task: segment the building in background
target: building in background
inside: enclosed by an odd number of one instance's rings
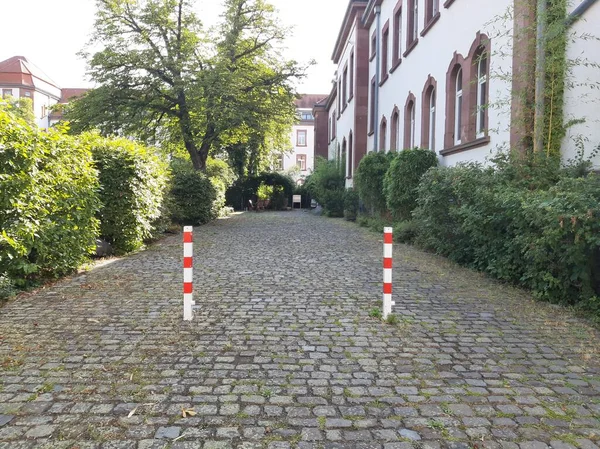
[[[351,188],[354,171],[367,151],[397,151],[416,147],[432,149],[437,154],[441,165],[450,166],[467,161],[485,162],[499,150],[531,148],[533,116],[527,105],[533,104],[535,81],[536,2],[517,0],[500,0],[484,5],[478,0],[350,0],[331,57],[337,68],[333,81],[334,85],[325,107],[328,118],[327,137],[317,132],[317,147],[328,144],[330,158],[346,162],[346,186]],[[591,156],[600,143],[600,90],[596,88],[600,81],[597,68],[600,62],[597,25],[600,21],[600,0],[577,0],[567,8],[567,53],[570,69],[564,91],[564,116],[557,119],[571,124],[561,146],[563,159],[573,158],[578,147],[584,147],[586,156]],[[600,168],[600,155],[594,154],[594,165]],[[562,95],[562,88],[554,89]]]
[[[297,122],[293,127],[290,137],[292,151],[283,154],[279,165],[279,169],[292,174],[298,184],[302,184],[304,180],[314,169],[315,155],[315,118],[313,115],[313,107],[319,103],[326,99],[327,95],[307,94],[296,100]]]
[[[60,103],[66,103],[70,100],[85,93],[88,89],[62,89],[37,66],[23,56],[15,56],[0,62],[0,92],[3,98],[11,97],[15,99],[24,98],[32,99],[33,110],[38,126],[45,129],[57,123],[63,116],[58,112],[52,112],[53,107]]]

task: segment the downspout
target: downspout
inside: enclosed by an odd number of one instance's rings
[[[594,4],[599,0],[584,0],[568,17],[566,21],[567,28],[568,27],[572,26],[576,21],[580,19],[587,10]]]
[[[546,69],[545,71],[546,59],[545,49],[547,10],[547,0],[538,0],[537,4],[536,21],[537,25],[536,38],[536,52],[535,75],[535,102],[534,125],[534,154],[540,153],[543,148],[544,133],[545,101],[545,81]]]
[[[374,112],[373,116],[374,120],[373,126],[374,132],[374,146],[373,151],[378,152],[379,130],[378,122],[379,116],[378,112],[379,106],[379,99],[380,69],[380,43],[381,25],[380,21],[381,7],[379,6],[375,6],[376,24],[376,55],[375,62],[376,66],[375,87]]]

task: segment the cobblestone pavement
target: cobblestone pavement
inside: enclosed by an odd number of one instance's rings
[[[314,216],[304,212],[242,214],[195,229],[195,276],[199,309],[193,322],[182,322],[181,236],[170,236],[144,252],[103,265],[12,302],[0,310],[0,448],[272,448],[521,448],[597,448],[600,443],[600,371],[598,363],[598,334],[562,309],[532,302],[528,295],[410,247],[396,246],[394,273],[397,323],[390,325],[369,317],[369,309],[381,305],[382,237],[346,222]]]

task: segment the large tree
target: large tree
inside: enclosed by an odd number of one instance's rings
[[[264,148],[264,142],[274,140],[293,119],[294,80],[304,75],[304,68],[293,61],[286,61],[281,54],[281,45],[286,31],[278,26],[273,7],[262,0],[225,0],[223,22],[213,33],[204,31],[200,21],[193,12],[191,0],[97,0],[97,17],[94,34],[89,47],[100,50],[87,53],[90,76],[99,86],[81,99],[74,102],[66,114],[74,133],[95,127],[105,134],[120,133],[150,141],[183,143],[196,169],[203,170],[210,152],[229,152],[232,147],[246,148],[244,144]],[[261,144],[256,146],[257,137]]]

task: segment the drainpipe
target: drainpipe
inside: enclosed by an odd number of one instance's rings
[[[378,121],[379,117],[378,111],[379,109],[379,99],[380,69],[380,45],[381,25],[380,21],[381,7],[379,6],[375,6],[376,23],[376,57],[375,61],[376,65],[375,90],[374,109],[374,121],[373,125],[374,133],[374,151],[378,151],[379,131]]]
[[[575,23],[578,19],[582,17],[585,12],[594,4],[598,1],[596,0],[585,0],[567,17],[566,24],[568,28]]]
[[[544,128],[544,112],[545,76],[546,72],[545,67],[546,60],[545,49],[547,10],[547,0],[537,0],[536,24],[537,22],[536,42],[535,85],[535,107],[534,130],[534,153],[538,153],[542,151],[543,146]]]

